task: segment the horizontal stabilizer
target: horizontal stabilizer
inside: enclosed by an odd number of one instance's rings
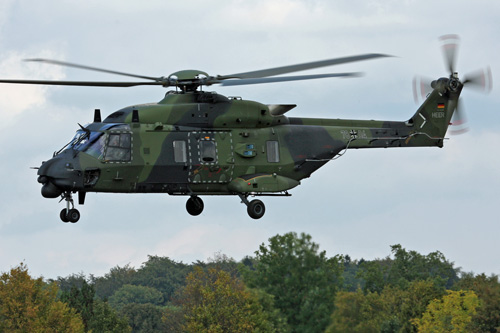
[[[283,115],[287,112],[296,107],[298,105],[292,104],[269,104],[271,105],[267,105],[272,116],[279,116]]]

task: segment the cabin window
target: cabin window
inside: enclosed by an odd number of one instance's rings
[[[106,148],[105,160],[111,162],[115,161],[120,162],[126,162],[131,161],[131,133],[111,133],[109,136],[107,150]]]
[[[268,141],[266,142],[267,150],[267,161],[271,163],[276,163],[280,162],[279,150],[279,146],[278,141]]]
[[[216,146],[214,141],[208,140],[202,140],[204,141],[200,141],[200,153],[202,162],[209,163],[210,163],[216,162]]]
[[[183,163],[187,162],[187,160],[186,141],[173,141],[174,155],[174,161],[177,163]]]

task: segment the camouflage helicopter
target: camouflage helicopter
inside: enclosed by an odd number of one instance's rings
[[[132,74],[48,59],[28,59],[34,61],[132,77],[145,81],[123,82],[21,80],[0,80],[1,83],[112,87],[129,87],[143,85],[156,85],[174,88],[160,102],[127,107],[112,113],[102,121],[100,110],[95,109],[93,122],[78,129],[74,138],[38,168],[38,182],[43,185],[41,191],[44,198],[60,198],[66,202],[66,207],[59,212],[62,222],[77,222],[81,215],[74,205],[73,194],[78,193],[78,203],[83,206],[87,192],[128,193],[163,193],[188,196],[186,207],[188,213],[194,216],[202,213],[204,204],[200,196],[213,195],[237,195],[247,207],[248,215],[255,220],[261,218],[267,209],[260,199],[249,200],[249,196],[290,196],[289,191],[329,161],[342,155],[347,149],[432,146],[442,147],[452,116],[460,113],[458,99],[465,84],[486,88],[485,82],[491,83],[491,72],[487,70],[476,72],[460,81],[454,66],[458,36],[449,35],[442,38],[449,75],[425,84],[415,84],[414,93],[420,88],[426,99],[411,118],[405,121],[349,120],[288,117],[286,113],[297,105],[291,104],[268,105],[205,91],[201,87],[218,84],[225,86],[243,85],[337,77],[355,77],[360,73],[344,73],[283,76],[279,75],[328,66],[386,57],[382,54],[366,54],[234,74],[213,76],[199,70],[185,70],[176,72],[166,77],[154,77]]]

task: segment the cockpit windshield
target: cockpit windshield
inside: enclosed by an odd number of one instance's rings
[[[74,137],[67,146],[66,149],[72,149],[78,151],[84,151],[86,148],[103,134],[102,132],[89,132],[91,131],[78,130],[75,135]]]
[[[104,131],[111,129],[114,131],[130,131],[130,126],[127,124],[106,124],[96,131],[93,131],[87,128],[82,128],[78,130],[72,140],[59,151],[56,155],[65,150],[72,150],[76,153],[80,152],[84,152],[98,159],[103,159],[106,148],[106,144],[107,136]]]

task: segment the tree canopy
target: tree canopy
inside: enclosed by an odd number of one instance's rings
[[[84,328],[82,320],[66,303],[57,300],[57,296],[58,288],[56,284],[45,284],[42,278],[33,279],[29,274],[26,265],[21,264],[0,276],[0,332],[83,332]]]
[[[219,252],[207,260],[186,264],[167,257],[151,256],[138,268],[128,265],[114,267],[101,277],[78,273],[48,281],[30,276],[26,265],[21,264],[0,275],[0,331],[101,332],[314,332],[453,332],[500,332],[500,284],[497,275],[463,273],[439,251],[423,254],[403,248],[399,243],[390,247],[390,255],[381,259],[353,259],[348,255],[327,256],[312,239],[310,235],[291,232],[273,237],[261,244],[253,256],[246,256],[239,262]]]

